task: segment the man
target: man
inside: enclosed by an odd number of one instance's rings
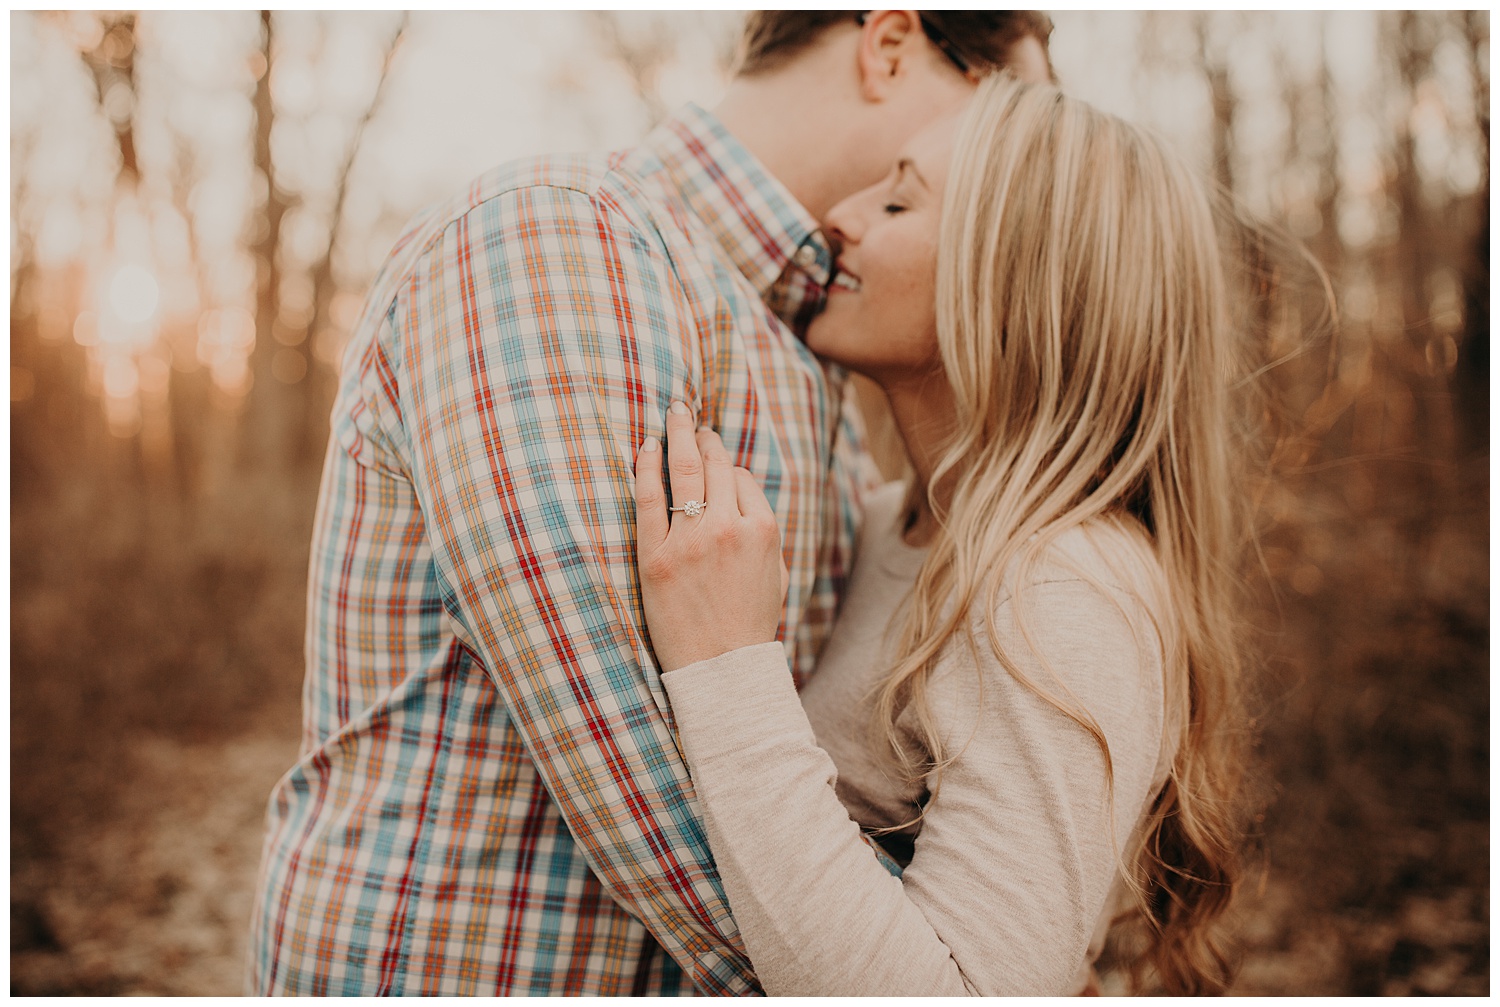
[[[699,822],[642,621],[633,555],[632,458],[675,399],[686,402],[762,480],[782,523],[790,583],[783,631],[796,674],[808,673],[831,624],[854,532],[863,456],[840,390],[794,335],[817,307],[833,261],[816,218],[840,198],[882,177],[903,140],[932,118],[962,106],[979,74],[1017,56],[1028,73],[1046,75],[1046,20],[1014,12],[762,12],[748,21],[743,66],[716,115],[691,107],[653,132],[639,148],[606,158],[556,157],[501,166],[419,221],[399,243],[375,284],[346,356],[318,509],[310,575],[303,756],[274,792],[252,936],[250,990],[263,994],[644,994],[757,992]]]

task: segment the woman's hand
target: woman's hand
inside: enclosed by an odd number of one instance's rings
[[[638,558],[645,612],[652,644],[662,671],[671,671],[742,647],[775,641],[788,579],[781,552],[780,531],[774,513],[750,471],[735,466],[717,434],[707,429],[695,432],[691,414],[684,404],[674,402],[666,420],[668,465],[674,508],[669,516],[661,475],[661,447],[656,438],[647,438],[636,459]]]

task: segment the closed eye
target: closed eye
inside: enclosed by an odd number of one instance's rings
[[[900,204],[888,203],[883,207],[883,211],[890,215],[894,215],[904,211],[908,208]]]

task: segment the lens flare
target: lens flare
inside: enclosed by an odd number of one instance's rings
[[[110,289],[110,302],[116,314],[124,321],[131,323],[144,323],[154,315],[158,306],[160,292],[158,282],[150,272],[138,266],[131,265],[120,268],[111,280]]]

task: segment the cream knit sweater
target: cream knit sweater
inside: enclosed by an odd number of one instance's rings
[[[888,668],[895,626],[926,552],[904,544],[898,524],[903,491],[894,484],[877,493],[869,506],[845,606],[811,683],[798,698],[780,644],[750,646],[664,675],[664,679],[722,880],[762,986],[772,995],[1054,995],[1080,992],[1119,893],[1117,861],[1165,777],[1172,758],[1157,622],[1160,574],[1141,536],[1104,523],[1064,534],[1020,593],[1011,578],[995,618],[1006,653],[1035,684],[1086,709],[1110,743],[1112,793],[1099,746],[1083,728],[1018,682],[982,644],[978,663],[964,645],[954,645],[929,683],[930,705],[953,759],[930,803],[926,782],[904,783],[871,723],[870,694]],[[926,804],[921,824],[883,842],[906,868],[899,880],[878,863],[860,829],[901,825]],[[897,723],[903,746],[922,755],[910,714]]]

